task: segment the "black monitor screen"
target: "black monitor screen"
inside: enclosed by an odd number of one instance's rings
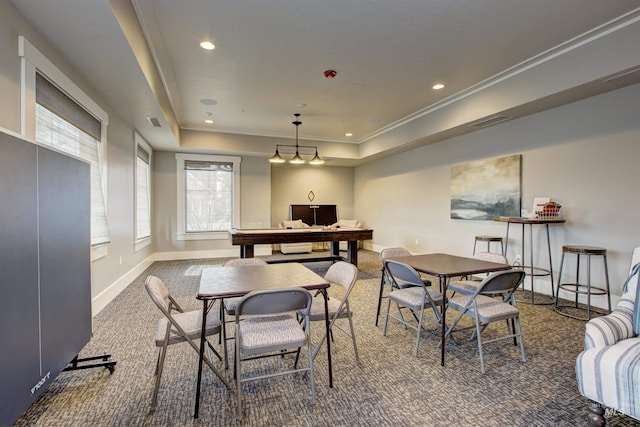
[[[337,222],[337,209],[336,205],[291,205],[291,220],[296,220],[300,219],[305,223],[309,225],[322,225],[324,226],[333,224]]]

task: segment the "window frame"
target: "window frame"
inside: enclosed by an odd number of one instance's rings
[[[151,147],[138,132],[134,132],[134,218],[133,229],[134,237],[134,251],[138,251],[150,245],[152,240],[153,232],[153,224],[151,211],[152,207],[153,193],[152,189],[153,185],[151,177],[152,172],[151,171],[153,159],[153,151]],[[142,150],[148,154],[148,171],[147,175],[148,185],[149,207],[149,214],[150,234],[147,236],[138,237],[138,217],[139,215],[137,203],[138,199],[138,165],[139,151]]]
[[[20,59],[20,73],[21,77],[20,90],[20,135],[35,142],[36,124],[36,75],[37,69],[75,101],[101,122],[101,133],[100,137],[102,152],[102,171],[101,182],[104,196],[104,205],[108,220],[107,173],[107,130],[109,122],[108,114],[54,64],[24,37],[21,34],[18,38],[18,55]],[[91,246],[91,262],[108,255],[109,241],[102,243]]]
[[[186,153],[176,153],[177,206],[177,222],[176,239],[180,241],[187,240],[218,240],[227,239],[228,231],[194,232],[186,232],[186,199],[184,173],[185,161],[190,160],[196,161],[219,162],[233,163],[233,176],[232,207],[233,211],[232,218],[232,228],[238,227],[240,223],[240,168],[241,158],[236,156],[230,156],[210,155]]]

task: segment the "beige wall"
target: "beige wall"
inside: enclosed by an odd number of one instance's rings
[[[640,96],[640,84],[483,130],[356,167],[354,191],[355,215],[374,229],[373,247],[405,246],[415,253],[446,252],[461,255],[471,255],[475,234],[505,235],[506,224],[489,221],[450,220],[450,175],[452,166],[469,161],[513,154],[522,154],[522,207],[531,207],[534,197],[547,196],[560,203],[567,222],[564,226],[551,226],[552,257],[557,274],[563,244],[599,245],[608,249],[611,282],[614,293],[619,294],[628,270],[632,248],[640,245],[640,235],[637,231],[640,218],[640,201],[638,187],[640,180],[640,110],[636,107]],[[514,226],[510,234],[509,259],[520,253],[520,226]],[[545,255],[541,228],[534,231],[535,252]],[[540,290],[548,292],[550,287],[540,278]],[[596,265],[594,275],[602,274],[602,269]]]
[[[271,205],[271,226],[278,226],[279,221],[290,219],[289,204],[336,204],[338,211],[338,217],[344,219],[354,219],[354,209],[353,188],[354,178],[354,169],[346,167],[300,165],[276,164],[271,167],[271,186],[272,190]],[[315,197],[311,203],[308,197],[309,191],[313,191]]]

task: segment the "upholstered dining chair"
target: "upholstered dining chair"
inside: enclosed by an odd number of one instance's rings
[[[308,372],[311,404],[315,402],[315,388],[314,384],[312,347],[310,339],[310,326],[309,317],[312,301],[312,296],[308,291],[302,288],[285,288],[251,292],[242,298],[237,304],[235,317],[235,371],[237,386],[237,418],[242,419],[242,383],[300,372]],[[273,356],[283,356],[288,353],[297,353],[301,347],[306,347],[308,354],[308,365],[303,368],[297,368],[295,362],[292,369],[259,375],[243,377],[242,372],[242,363],[252,359]],[[302,316],[304,323],[300,324],[296,318],[296,313]]]
[[[199,354],[199,342],[201,335],[202,310],[198,310],[185,312],[171,295],[162,280],[155,276],[148,276],[145,282],[145,287],[152,300],[164,316],[156,323],[155,344],[159,349],[155,373],[156,380],[152,398],[152,411],[156,407],[159,388],[168,346],[179,343],[186,342]],[[221,329],[220,321],[215,316],[208,316],[205,331],[205,336],[219,334]],[[203,360],[228,388],[232,387],[211,361],[205,353]],[[205,340],[209,350],[221,360],[221,357],[208,340]]]
[[[222,327],[222,332],[220,335],[222,344],[224,343],[223,351],[224,356],[225,368],[228,368],[227,346],[226,341],[231,340],[235,337],[231,336],[230,338],[227,334],[226,326],[229,322],[227,319],[227,315],[232,317],[235,316],[235,312],[237,304],[241,299],[241,297],[234,298],[229,298],[221,300],[220,320]],[[263,259],[257,258],[239,258],[226,261],[223,265],[223,267],[238,267],[262,265],[268,264]]]
[[[330,266],[324,277],[332,286],[335,285],[342,287],[344,292],[342,298],[330,298],[327,302],[330,325],[329,329],[331,336],[328,338],[333,339],[333,333],[334,327],[346,335],[351,338],[354,350],[356,365],[359,366],[359,358],[352,318],[352,313],[348,299],[357,279],[358,270],[356,266],[350,263],[342,261],[338,261]],[[310,313],[310,321],[325,321],[324,300],[324,295],[316,294],[312,301]],[[321,340],[314,347],[313,356],[314,359],[327,338],[326,331]],[[347,319],[348,323],[349,331],[348,331],[335,322],[339,319]]]
[[[390,247],[384,249],[380,252],[381,272],[381,280],[380,282],[375,326],[378,326],[378,322],[380,314],[382,299],[386,298],[384,295],[384,290],[386,286],[390,292],[394,286],[404,287],[411,286],[411,284],[407,284],[400,282],[396,282],[396,284],[388,278],[388,272],[386,271],[384,261],[387,259],[395,257],[411,256],[413,254],[403,247]],[[431,281],[427,279],[421,278],[422,281],[425,286],[431,286]],[[401,312],[399,310],[399,316],[403,317]]]
[[[442,304],[443,297],[441,293],[427,288],[418,272],[406,264],[390,260],[385,260],[384,263],[388,278],[392,283],[393,290],[388,294],[387,308],[383,328],[383,336],[386,336],[389,316],[396,319],[405,326],[416,330],[416,342],[413,354],[417,358],[419,348],[423,319],[440,325],[441,317],[437,307]],[[417,318],[417,326],[407,322],[402,316],[395,317],[390,314],[391,301],[395,303],[400,307],[405,307],[411,310]],[[424,316],[426,308],[430,308],[433,313],[433,318],[428,318]]]
[[[471,337],[476,339],[479,353],[481,374],[485,373],[483,354],[483,346],[482,333],[490,323],[498,321],[507,320],[507,328],[508,334],[489,340],[485,340],[484,344],[509,338],[518,338],[523,362],[525,362],[525,354],[519,317],[519,312],[516,306],[515,292],[525,278],[525,271],[512,269],[493,273],[486,278],[469,294],[463,294],[463,288],[457,291],[461,294],[448,299],[448,308],[458,311],[458,315],[454,321],[446,330],[445,339],[451,335],[460,320],[466,315],[475,320],[475,330]],[[508,320],[514,319],[514,325],[513,330],[509,325]],[[502,299],[492,297],[501,294]]]

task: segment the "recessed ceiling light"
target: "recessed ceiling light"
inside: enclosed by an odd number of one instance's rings
[[[349,132],[345,133],[346,138],[347,137],[350,137],[354,135],[350,132]]]
[[[211,119],[205,119],[204,122],[208,124],[212,124],[215,122]]]
[[[201,47],[206,50],[211,50],[215,49],[215,45],[212,42],[208,41],[202,41],[200,44]]]
[[[217,103],[218,102],[212,99],[205,99],[207,98],[199,100],[201,101],[199,102],[204,105],[216,105]]]
[[[444,84],[440,83],[437,83],[432,86],[432,89],[437,90],[443,89],[445,87]]]

